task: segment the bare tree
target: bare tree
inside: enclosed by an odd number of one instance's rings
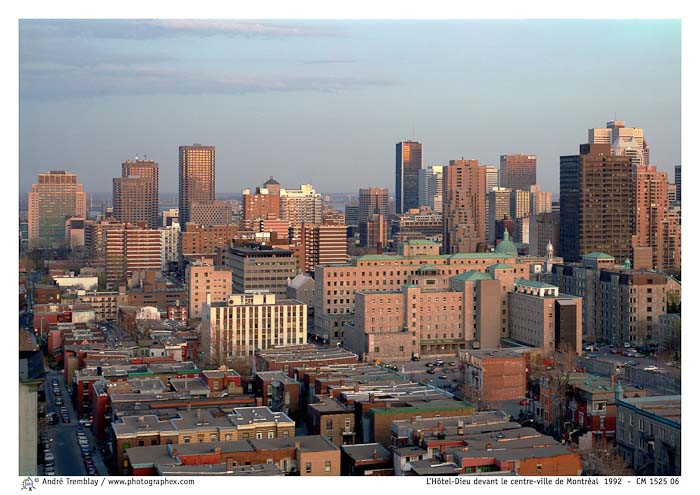
[[[581,453],[583,468],[584,473],[589,476],[630,476],[635,474],[628,462],[618,453],[617,449],[613,447],[607,448],[598,448],[589,452]]]

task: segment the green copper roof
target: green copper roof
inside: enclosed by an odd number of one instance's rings
[[[409,246],[410,245],[439,245],[439,243],[433,241],[422,239],[413,239],[408,241]]]
[[[523,279],[515,279],[515,283],[518,284],[538,288],[543,288],[552,289],[557,288],[557,286],[533,280]]]
[[[404,256],[395,255],[378,254],[374,255],[366,255],[356,258],[361,261],[396,261],[404,259]]]
[[[503,240],[496,246],[495,252],[500,254],[512,256],[517,258],[517,248],[514,243],[510,240],[508,231],[505,228],[503,236]]]
[[[476,270],[472,270],[452,277],[450,278],[461,281],[467,281],[488,280],[493,280],[493,278],[490,274],[482,272]]]
[[[498,264],[491,265],[486,268],[490,269],[514,269],[513,267],[505,264],[500,263],[496,263]]]
[[[583,258],[596,259],[614,259],[614,257],[602,252],[590,252],[592,253],[585,254],[581,257]]]
[[[456,259],[500,259],[504,258],[503,254],[494,253],[490,252],[488,253],[458,253],[450,255],[445,255],[446,257]]]

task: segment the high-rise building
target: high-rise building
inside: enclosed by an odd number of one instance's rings
[[[365,222],[374,214],[381,214],[388,218],[390,214],[389,207],[389,192],[387,188],[371,187],[369,188],[361,188],[359,191],[359,199],[358,222]]]
[[[209,227],[205,227],[192,223],[185,225],[181,235],[181,257],[193,259],[202,257],[215,258],[219,249],[225,249],[231,241],[235,239],[238,233],[238,227],[234,225],[218,225]]]
[[[609,146],[614,156],[629,156],[634,166],[649,165],[649,148],[647,143],[644,138],[644,131],[640,128],[627,128],[624,121],[615,120],[607,122],[606,128],[595,128],[589,129],[588,136],[588,144],[605,144]]]
[[[676,192],[676,203],[681,206],[681,165],[676,165],[674,170],[675,174],[674,180],[675,184]]]
[[[161,226],[166,227],[170,226],[174,222],[179,223],[179,212],[177,208],[171,208],[161,212]]]
[[[190,222],[196,224],[206,226],[232,224],[232,204],[228,201],[216,200],[211,202],[201,203],[192,203],[190,211]]]
[[[550,192],[541,191],[538,185],[533,185],[530,189],[530,211],[531,215],[537,215],[543,213],[548,213],[552,211],[552,193]]]
[[[160,271],[162,266],[161,253],[161,232],[157,230],[152,230],[129,224],[122,224],[122,228],[106,230],[106,277],[108,290],[117,288],[126,282],[133,272],[138,271],[151,270]]]
[[[496,221],[511,217],[510,216],[511,206],[511,189],[507,188],[496,187],[488,193],[488,219],[487,232],[489,244],[493,245],[495,242],[495,227]]]
[[[530,240],[529,251],[530,255],[535,256],[545,256],[548,243],[552,243],[554,255],[559,253],[559,213],[551,213],[542,213],[529,217],[530,222],[529,233]]]
[[[159,229],[161,233],[161,250],[162,270],[167,270],[170,263],[179,261],[181,233],[180,223],[174,222],[167,227],[163,227]]]
[[[513,219],[523,218],[530,215],[530,208],[531,204],[530,191],[516,189],[511,191],[511,199],[510,203],[511,209],[510,214]]]
[[[435,165],[419,171],[419,202],[420,206],[428,206],[434,211],[440,213],[442,209],[444,185],[443,166]]]
[[[396,162],[395,167],[396,189],[396,213],[402,213],[410,209],[419,207],[419,172],[422,168],[423,162],[422,158],[423,152],[423,147],[422,143],[411,141],[403,141],[396,144]]]
[[[345,225],[309,225],[305,224],[302,226],[300,256],[300,267],[303,272],[307,274],[313,275],[315,270],[315,266],[321,264],[325,265],[346,263],[348,259],[347,229]]]
[[[380,214],[373,214],[365,221],[360,221],[358,226],[360,246],[368,248],[368,253],[382,253],[388,243],[390,223],[387,217]]]
[[[605,252],[621,262],[632,255],[632,237],[634,233],[635,212],[633,167],[630,157],[613,155],[609,144],[583,144],[580,148],[580,154],[560,157],[560,216],[561,222],[559,254],[567,261],[575,261],[585,254],[593,252]]]
[[[515,190],[517,189],[525,191],[529,191],[531,186],[537,184],[536,165],[536,155],[516,154],[500,155],[500,185]]]
[[[493,166],[484,166],[486,173],[486,185],[487,189],[486,192],[487,194],[500,185],[499,178],[499,171],[497,167]]]
[[[484,167],[480,167],[477,160],[451,160],[444,174],[445,182],[444,186],[443,211],[445,226],[443,241],[445,253],[452,254],[462,252],[474,252],[486,247],[486,171]]]
[[[359,221],[359,204],[345,204],[345,221],[346,225],[351,226],[357,226]]]
[[[300,188],[295,190],[289,189],[281,189],[279,194],[280,202],[280,219],[289,221],[290,225],[295,228],[295,237],[299,235],[302,223],[317,224],[322,224],[323,202],[321,195],[315,191],[311,184],[303,184]]]
[[[664,270],[665,248],[663,232],[664,228],[664,221],[669,211],[668,195],[667,191],[668,181],[666,172],[657,172],[655,166],[641,166],[634,167],[635,187],[635,230],[634,247],[652,247],[652,261],[651,268],[658,270]]]
[[[243,197],[243,213],[242,224],[244,229],[249,230],[261,220],[276,219],[280,219],[280,184],[271,177],[261,187],[257,187],[253,194],[250,189],[244,189],[242,193]]]
[[[113,179],[113,200],[114,218],[121,222],[132,223],[145,222],[150,230],[158,227],[159,204],[158,195],[159,168],[157,162],[137,159],[122,163],[122,173],[121,177]]]
[[[51,171],[39,174],[37,183],[32,185],[32,190],[28,194],[28,235],[30,248],[37,247],[59,247],[65,245],[65,224],[67,219],[71,217],[86,217],[86,195],[81,184],[77,183],[77,175],[66,171]]]
[[[191,220],[191,204],[196,203],[204,203],[213,202],[215,198],[215,147],[198,144],[190,146],[179,146],[179,212],[181,225],[186,225]]]

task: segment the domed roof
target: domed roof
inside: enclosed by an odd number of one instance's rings
[[[513,257],[518,257],[517,249],[515,245],[509,238],[509,234],[507,229],[504,230],[503,240],[496,246],[495,252],[501,254]]]

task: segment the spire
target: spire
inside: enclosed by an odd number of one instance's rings
[[[509,241],[509,233],[507,229],[508,228],[504,228],[503,241]]]
[[[631,262],[629,258],[630,257],[626,258],[623,264],[625,270],[630,270],[631,268]]]

